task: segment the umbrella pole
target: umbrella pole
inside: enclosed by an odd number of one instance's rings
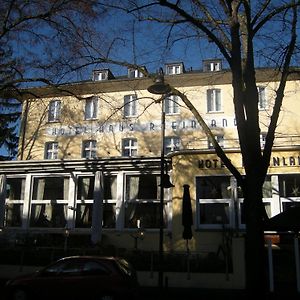
[[[298,233],[297,233],[294,238],[294,244],[295,260],[296,274],[297,290],[298,294],[300,291],[300,275],[299,264],[300,266],[299,259],[299,246],[298,237]]]
[[[187,255],[187,278],[189,281],[190,277],[190,253],[188,243],[188,239],[186,239],[186,243]]]
[[[269,290],[270,292],[274,292],[274,281],[273,264],[272,246],[272,240],[270,239],[268,239],[268,258],[269,276]]]

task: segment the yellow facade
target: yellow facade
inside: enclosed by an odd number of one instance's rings
[[[0,173],[5,174],[9,183],[20,176],[24,199],[6,199],[7,203],[24,205],[23,216],[29,219],[15,227],[36,232],[60,232],[64,227],[39,228],[30,225],[34,221],[33,210],[37,216],[38,207],[45,199],[50,206],[54,200],[39,197],[42,186],[45,195],[47,178],[53,177],[63,188],[59,202],[69,209],[65,212],[66,226],[71,234],[92,234],[91,223],[85,229],[77,226],[78,216],[81,205],[92,205],[94,200],[84,196],[78,185],[85,182],[85,178],[96,178],[98,171],[115,182],[109,199],[104,198],[113,208],[108,208],[117,215],[114,226],[102,230],[103,241],[120,249],[137,247],[145,251],[157,251],[159,240],[157,221],[154,228],[145,228],[145,236],[135,238],[143,223],[143,217],[130,226],[129,208],[132,203],[145,204],[146,218],[150,208],[153,213],[159,203],[158,188],[150,202],[146,198],[134,199],[131,185],[137,180],[149,180],[152,175],[158,180],[160,173],[162,107],[160,97],[151,95],[146,89],[154,82],[147,78],[123,79],[92,81],[67,84],[57,88],[52,87],[32,88],[23,98],[23,121],[19,146],[18,162],[0,164]],[[219,253],[226,234],[235,232],[233,245],[242,246],[238,239],[244,231],[242,208],[243,202],[233,177],[210,147],[208,139],[194,117],[179,98],[167,108],[165,119],[165,138],[176,138],[179,144],[171,151],[166,151],[167,170],[175,187],[163,190],[167,222],[164,229],[164,250],[168,253],[185,253],[187,245],[182,236],[182,207],[183,185],[189,184],[193,215],[193,238],[187,243],[192,254]],[[279,120],[269,169],[264,202],[270,216],[276,215],[284,209],[290,199],[300,203],[300,195],[296,189],[300,180],[295,175],[300,171],[300,113],[297,109],[300,90],[300,78],[292,78],[287,82],[283,105]],[[232,96],[231,76],[229,71],[214,72],[194,72],[165,76],[165,81],[178,89],[188,97],[216,136],[221,137],[220,143],[228,157],[242,174],[243,168],[236,127]],[[258,69],[257,74],[258,86],[263,94],[263,102],[260,111],[260,117],[263,149],[263,136],[267,131],[278,82],[278,76],[270,69]],[[243,253],[234,248],[233,274],[229,285],[243,286],[243,282],[238,280],[241,271],[235,268],[242,262],[234,259],[243,257]],[[84,141],[95,141],[93,157],[85,158]],[[87,103],[94,97],[98,98],[95,114],[87,118]],[[132,155],[124,155],[124,139],[135,139]],[[58,101],[59,105],[53,110],[53,114],[58,113],[58,119],[51,120],[49,111],[52,101]],[[202,190],[205,184],[219,188],[216,192]],[[134,108],[125,103],[125,99],[136,100]],[[57,143],[57,148],[46,149],[49,143]],[[47,159],[48,153],[58,155],[53,159]],[[129,115],[125,114],[126,107],[133,109]],[[208,95],[213,95],[214,101],[208,103]],[[214,209],[219,215],[214,216]]]
[[[135,80],[127,80],[125,88],[123,81],[114,83],[114,91],[105,92],[107,82],[94,82],[95,93],[88,93],[90,88],[83,83],[79,83],[80,87],[69,85],[65,88],[72,93],[75,88],[80,89],[80,94],[72,96],[61,96],[59,91],[53,90],[49,97],[43,97],[43,89],[39,99],[27,99],[24,103],[24,111],[27,104],[28,113],[25,123],[25,138],[23,144],[20,144],[23,159],[44,159],[44,146],[46,142],[55,141],[59,142],[59,159],[73,159],[81,157],[81,144],[83,140],[95,139],[99,145],[97,149],[97,157],[121,156],[121,138],[134,137],[138,139],[138,156],[159,156],[160,148],[159,144],[161,109],[160,104],[154,102],[153,97],[145,88],[150,82],[146,79],[137,79]],[[192,86],[188,86],[188,79],[181,88],[179,82],[192,74],[184,74],[170,79],[175,86],[187,95],[189,99],[197,109],[215,134],[224,135],[225,143],[225,148],[238,148],[238,143],[232,99],[232,88],[229,82],[222,84],[224,76],[216,79],[210,74],[205,77],[206,81],[209,75],[215,83],[207,85],[202,85],[203,74],[195,76]],[[166,115],[166,136],[179,136],[182,142],[181,149],[207,149],[207,139],[200,127],[181,101],[179,101],[179,112],[174,114]],[[298,112],[293,108],[297,107],[297,94],[299,90],[299,81],[292,80],[287,83],[283,107],[279,122],[275,144],[281,145],[282,141],[294,144],[298,134],[299,121]],[[266,96],[267,104],[266,108],[260,111],[261,125],[262,132],[266,132],[275,95],[274,90],[277,82],[261,82],[260,84],[266,88]],[[207,89],[217,89],[221,91],[222,106],[220,111],[214,112],[207,112]],[[97,117],[91,120],[84,120],[85,99],[94,96],[99,97]],[[138,99],[137,111],[134,117],[124,117],[124,100],[125,95],[136,95]],[[48,122],[48,113],[49,103],[53,100],[61,100],[61,114],[58,122]],[[196,78],[199,82],[197,86]]]

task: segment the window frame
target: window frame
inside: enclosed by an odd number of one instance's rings
[[[129,68],[128,71],[128,78],[140,78],[144,77],[144,75],[139,69]]]
[[[54,99],[49,102],[48,113],[48,122],[58,122],[60,121],[61,111],[61,105],[62,101],[58,99]]]
[[[225,142],[224,135],[222,134],[217,134],[214,136],[216,140],[222,149],[223,148],[224,148],[225,143],[224,140]],[[213,143],[211,142],[209,138],[208,139],[208,149],[214,149]]]
[[[96,158],[97,156],[97,141],[95,140],[86,140],[82,141],[82,158],[91,159]]]
[[[90,180],[93,180],[92,190],[94,191],[95,178],[95,174],[89,174],[91,173],[87,174],[77,174],[76,178],[77,184],[75,192],[75,203],[74,212],[75,210],[74,219],[74,227],[79,230],[90,230],[93,220],[92,218],[93,212],[94,197],[88,198],[82,198],[84,197],[79,198],[79,184],[80,180],[86,178],[90,178]],[[115,198],[106,198],[105,191],[104,192],[103,198],[102,217],[102,229],[109,230],[115,230],[117,225],[117,192]],[[82,226],[78,225],[77,220],[77,215],[79,212],[80,205],[89,205],[90,207],[90,216],[88,216],[88,220],[90,217],[90,224],[88,221],[87,226]],[[103,220],[105,209],[104,205],[105,207],[106,203],[113,206],[113,211],[115,222],[113,227],[108,227],[103,224]],[[104,175],[104,190],[105,188],[105,181],[108,177],[109,178],[113,177],[116,185],[118,184],[117,179],[117,175],[111,174],[113,175]]]
[[[106,70],[100,70],[98,71],[94,71],[93,74],[93,81],[100,81],[107,80],[108,78],[108,71]]]
[[[164,101],[164,106],[165,114],[168,115],[175,115],[180,114],[179,103],[180,97],[175,95],[171,95],[171,96],[165,98]]]
[[[164,144],[165,150],[164,148],[165,154],[171,153],[169,152],[175,152],[173,151],[180,150],[181,148],[181,141],[180,137],[174,136],[166,136],[164,139]],[[169,142],[170,140],[170,144]]]
[[[221,89],[217,88],[210,88],[212,89],[207,89],[206,94],[207,112],[208,113],[217,113],[222,112],[222,98]]]
[[[51,160],[58,159],[58,153],[59,149],[58,142],[54,141],[50,141],[45,143],[44,158],[44,159]]]
[[[22,176],[17,176],[19,177],[13,176],[7,176],[6,179],[6,192],[5,202],[4,223],[4,227],[13,228],[22,228],[23,224],[23,212],[25,204],[25,193],[26,177]],[[8,182],[11,180],[20,180],[21,182],[20,191],[20,195],[19,199],[11,199],[9,198],[10,194],[6,193],[8,192]],[[20,223],[17,225],[13,224],[14,215],[14,211],[11,212],[11,214],[12,220],[9,220],[13,223],[9,224],[8,223],[8,214],[10,209],[10,205],[14,206],[15,205],[20,206],[19,211],[20,215],[18,216],[19,220]]]
[[[222,229],[223,227],[228,228],[233,228],[234,226],[234,216],[232,212],[233,212],[234,208],[234,203],[231,198],[200,198],[200,190],[199,188],[200,186],[198,182],[200,179],[212,177],[226,178],[229,179],[229,186],[231,186],[231,177],[233,176],[227,175],[215,175],[211,176],[196,176],[195,181],[196,179],[196,192],[197,196],[196,209],[196,217],[197,229]],[[228,204],[228,223],[224,224],[220,222],[221,223],[215,223],[205,224],[201,223],[201,204]]]
[[[166,75],[175,75],[182,74],[183,72],[183,64],[181,63],[175,63],[173,64],[167,64],[166,67]]]
[[[94,96],[86,99],[85,100],[84,116],[84,120],[94,120],[98,118],[98,106],[99,98],[98,96]]]
[[[155,231],[159,230],[159,225],[156,227],[143,227],[143,221],[141,220],[138,222],[139,219],[136,220],[136,226],[128,227],[126,225],[126,209],[128,204],[135,204],[139,205],[148,204],[154,204],[158,205],[158,213],[160,209],[160,185],[159,187],[160,181],[160,174],[155,173],[147,174],[147,176],[155,176],[157,185],[156,188],[156,192],[157,198],[139,198],[138,196],[131,199],[130,196],[130,190],[128,196],[128,186],[130,177],[139,177],[139,181],[141,177],[146,174],[137,173],[133,173],[128,173],[124,174],[125,178],[124,180],[125,184],[124,189],[124,213],[123,230],[132,231],[136,230],[140,228],[145,229],[148,231]],[[168,230],[170,227],[170,204],[168,190],[164,188],[164,230]]]
[[[137,138],[124,138],[123,140],[122,138],[121,144],[122,152],[122,156],[126,157],[130,157],[137,156],[138,154],[138,142]],[[125,145],[126,142],[130,143],[127,145]],[[128,153],[128,154],[125,153],[129,152]]]
[[[136,94],[129,94],[124,96],[124,105],[123,114],[125,118],[127,118],[136,117],[137,115],[138,103],[138,99]]]
[[[258,98],[258,106],[259,110],[264,110],[268,108],[268,104],[266,94],[266,87],[264,86],[257,86]]]
[[[260,137],[260,145],[262,149],[265,147],[267,133],[263,132],[261,132]]]
[[[28,223],[29,229],[33,230],[37,228],[44,228],[59,229],[68,227],[69,218],[68,214],[69,206],[69,197],[71,181],[71,177],[70,174],[57,174],[53,173],[49,174],[44,173],[46,174],[41,174],[32,176],[31,183],[31,189],[29,217],[29,221]],[[50,205],[53,212],[53,204],[59,205],[63,205],[64,216],[65,220],[65,225],[60,227],[52,226],[54,227],[42,226],[33,226],[31,223],[32,221],[33,205],[46,205]],[[64,199],[34,199],[35,194],[34,193],[36,188],[38,194],[38,188],[39,187],[35,188],[35,180],[40,180],[42,179],[49,180],[52,178],[63,178],[63,187],[65,190],[65,179],[67,179],[67,185],[66,190],[62,191]],[[44,189],[43,194],[45,191],[45,182],[44,185]],[[50,220],[52,221],[53,216]]]

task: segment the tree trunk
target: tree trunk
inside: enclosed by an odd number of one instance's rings
[[[262,199],[262,186],[263,182],[260,176],[254,172],[252,174],[248,174],[245,181],[244,190],[244,200],[246,219],[246,243],[245,247],[246,251],[245,255],[246,267],[246,275],[247,291],[249,298],[254,296],[263,295],[267,292],[266,262],[266,254],[264,246],[264,236],[263,215],[264,209]]]

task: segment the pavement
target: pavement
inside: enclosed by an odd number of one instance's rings
[[[152,287],[141,287],[138,299],[136,300],[216,300],[214,299],[243,300],[257,298],[264,300],[280,300],[284,299],[289,300],[300,300],[300,293],[282,292],[268,293],[264,295],[258,294],[247,298],[247,293],[243,290],[230,290],[216,289],[178,288],[165,288],[162,290]],[[1,295],[3,295],[5,280],[0,280],[0,299],[2,299]]]
[[[160,289],[156,287],[141,287],[138,299],[136,300],[213,300],[218,299],[243,300],[257,298],[264,300],[280,300],[284,299],[289,300],[300,300],[300,292],[298,293],[295,287],[282,287],[272,293],[267,293],[263,295],[259,293],[251,296],[247,296],[246,290],[219,289],[189,288],[175,288],[167,287]],[[0,299],[2,299],[5,283],[8,279],[0,278]]]
[[[157,300],[161,299],[166,300],[180,300],[207,300],[224,299],[237,300],[241,299],[243,300],[257,298],[265,300],[280,300],[284,299],[289,300],[300,300],[300,294],[295,291],[287,290],[282,290],[271,293],[267,293],[263,295],[259,293],[251,296],[247,296],[246,290],[211,289],[183,288],[166,288],[162,290],[158,290],[157,288],[149,287],[141,287],[140,299],[151,300],[149,299]]]

